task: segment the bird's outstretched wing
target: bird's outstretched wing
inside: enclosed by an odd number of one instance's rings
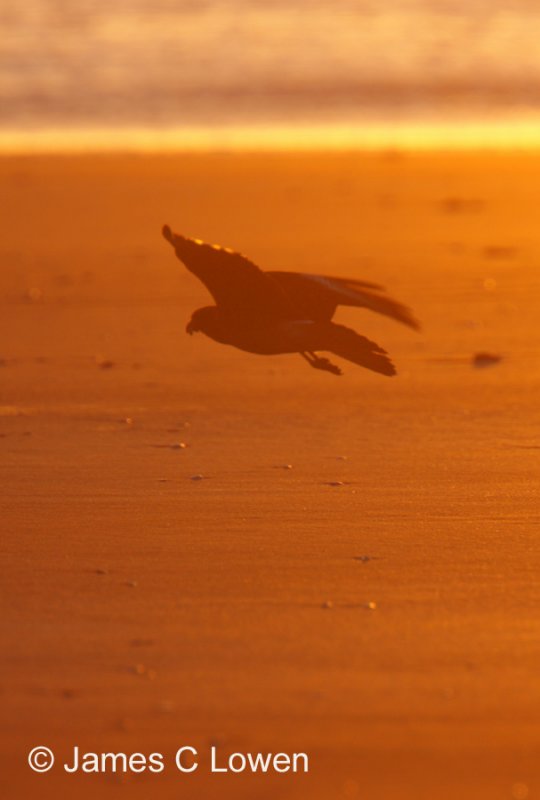
[[[308,318],[320,321],[331,319],[338,305],[364,307],[397,320],[415,329],[419,329],[419,323],[414,317],[410,309],[385,294],[383,287],[371,283],[345,278],[339,278],[301,273],[272,271],[267,273],[282,287],[296,307],[301,310]]]
[[[162,231],[165,238],[174,247],[177,256],[191,272],[201,280],[210,292],[218,306],[225,310],[256,318],[266,315],[288,318],[294,314],[294,308],[289,301],[285,288],[241,254],[231,250],[173,233],[168,226],[164,226]]]

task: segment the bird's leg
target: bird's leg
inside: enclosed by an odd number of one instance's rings
[[[336,375],[341,375],[342,373],[341,369],[332,363],[326,358],[317,356],[313,351],[301,351],[300,354],[313,368],[324,370]]]

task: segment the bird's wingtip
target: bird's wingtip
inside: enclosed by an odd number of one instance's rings
[[[165,224],[162,229],[162,234],[166,240],[170,242],[172,245],[173,241],[173,234],[171,228],[166,224]]]

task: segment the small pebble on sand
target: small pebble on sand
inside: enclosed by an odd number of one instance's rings
[[[377,609],[377,605],[376,602],[372,601],[370,601],[366,603],[366,609],[369,610],[375,610]]]
[[[473,355],[472,361],[472,365],[476,368],[483,368],[493,366],[501,362],[502,360],[502,355],[486,352],[479,352]]]
[[[329,600],[327,600],[322,604],[322,608],[327,610],[332,609],[334,608],[334,604],[333,601]]]
[[[191,475],[191,480],[196,481],[200,481],[204,479],[204,476],[201,474],[196,474],[192,476]]]
[[[517,254],[517,248],[512,246],[500,245],[488,245],[483,248],[483,256],[488,259],[503,260],[507,260],[515,258]]]
[[[116,364],[112,360],[104,358],[104,357],[97,355],[95,358],[96,365],[101,369],[105,370],[113,368]]]
[[[333,487],[338,487],[343,486],[346,484],[342,481],[328,481],[326,485]]]

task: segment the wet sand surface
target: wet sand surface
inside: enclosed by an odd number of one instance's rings
[[[4,213],[0,221],[0,423],[3,571],[2,778],[6,797],[150,798],[369,798],[375,800],[536,797],[540,790],[539,463],[539,423],[540,155],[365,154],[6,158],[0,161]],[[159,233],[165,221],[179,232],[239,249],[262,267],[360,277],[385,284],[394,296],[413,306],[424,327],[420,334],[361,310],[340,310],[338,318],[388,348],[400,374],[389,380],[343,361],[343,378],[311,370],[298,356],[255,357],[183,332],[193,309],[208,304],[208,293],[176,260]],[[60,766],[76,745],[89,751],[162,752],[168,764],[162,775],[67,775]],[[210,775],[206,753],[213,743],[222,752],[308,752],[309,775]],[[32,774],[25,761],[29,748],[43,744],[55,749],[58,764],[46,775]],[[174,769],[174,752],[185,743],[202,752],[200,771],[183,776]],[[482,368],[471,361],[476,353],[501,355],[500,362]]]

